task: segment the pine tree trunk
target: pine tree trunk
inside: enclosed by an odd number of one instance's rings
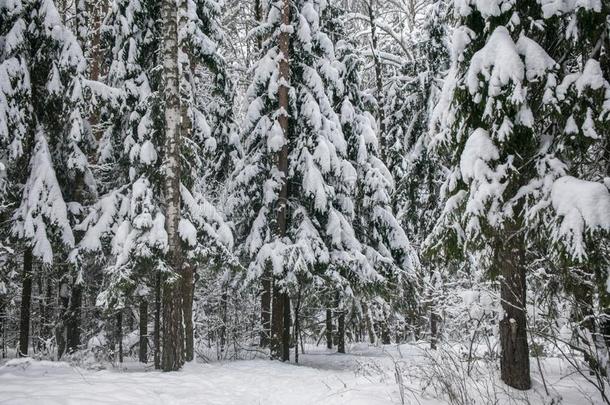
[[[65,279],[60,282],[59,291],[60,310],[59,311],[57,324],[55,328],[55,333],[57,345],[58,355],[58,359],[61,359],[63,355],[66,351],[66,316],[68,312],[70,296],[69,287],[67,282]]]
[[[271,330],[270,351],[271,358],[276,360],[281,358],[281,339],[283,332],[283,301],[281,298],[281,294],[275,282],[273,287],[272,308]]]
[[[66,319],[67,352],[68,354],[72,354],[78,350],[80,343],[81,312],[82,300],[82,284],[74,284],[72,290],[69,308]]]
[[[185,341],[183,310],[184,279],[188,277],[184,267],[180,236],[178,230],[181,206],[180,185],[180,162],[181,140],[180,132],[181,114],[179,88],[178,45],[178,29],[177,25],[178,9],[175,0],[163,0],[161,6],[164,37],[162,49],[163,79],[164,84],[163,91],[165,110],[164,114],[165,144],[165,175],[164,194],[166,207],[166,229],[168,236],[168,258],[173,271],[179,277],[178,281],[165,281],[163,288],[163,337],[162,368],[165,372],[179,370],[184,363]]]
[[[122,314],[122,310],[119,310],[119,311],[116,316],[116,340],[118,344],[118,361],[119,363],[123,363],[123,325],[122,321],[123,319]]]
[[[185,334],[185,350],[184,357],[187,362],[194,360],[194,336],[193,313],[193,298],[194,294],[193,271],[190,266],[185,266],[185,275],[183,279],[183,315]]]
[[[290,319],[290,304],[287,292],[280,290],[275,283],[273,287],[272,340],[272,358],[280,358],[284,361],[289,359],[290,325],[285,322]],[[279,63],[279,84],[278,95],[279,107],[284,113],[279,115],[277,119],[287,141],[289,136],[289,118],[287,114],[289,110],[289,89],[287,85],[290,79],[290,68],[289,61],[290,55],[289,48],[290,34],[288,30],[283,30],[279,36],[279,48],[283,56]],[[283,174],[283,179],[278,198],[277,213],[277,232],[276,237],[282,239],[286,234],[287,225],[288,175],[288,142],[286,142],[277,155],[277,167],[279,172]],[[282,25],[290,26],[290,0],[284,0],[282,3],[281,16]]]
[[[345,353],[345,313],[342,308],[338,308],[337,329],[337,353]]]
[[[271,319],[271,298],[272,276],[270,267],[266,265],[265,271],[261,280],[262,287],[261,300],[261,324],[260,347],[269,347],[269,339]]]
[[[23,261],[22,295],[21,298],[20,323],[19,346],[19,357],[27,356],[28,352],[30,321],[31,293],[32,295],[32,252],[30,248],[26,248],[24,252]]]
[[[160,337],[161,319],[161,275],[160,271],[156,271],[155,290],[155,297],[154,332],[154,365],[155,369],[161,369],[161,341]]]
[[[332,349],[333,345],[333,341],[332,340],[333,336],[332,331],[333,331],[332,316],[332,311],[329,307],[326,310],[326,331],[325,331],[327,347],[328,349]]]
[[[529,357],[525,306],[526,300],[526,279],[524,258],[525,250],[523,238],[515,224],[509,224],[507,235],[498,245],[498,262],[501,274],[501,299],[504,316],[500,323],[500,339],[502,351],[501,358],[501,378],[508,385],[517,389],[524,390],[531,388]]]
[[[282,351],[282,361],[290,361],[290,351],[291,335],[290,331],[291,321],[291,309],[290,298],[287,292],[282,293],[283,305],[283,316]]]
[[[140,302],[139,309],[139,361],[143,363],[147,363],[148,335],[148,303],[146,299],[142,298]]]

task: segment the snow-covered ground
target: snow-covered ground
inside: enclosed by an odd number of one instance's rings
[[[175,405],[184,404],[213,405],[237,404],[241,405],[258,404],[272,405],[325,404],[373,405],[401,404],[401,395],[395,372],[397,359],[403,378],[404,403],[428,405],[449,403],[435,397],[433,385],[418,376],[428,361],[419,347],[408,345],[381,348],[358,345],[350,348],[350,353],[345,355],[335,354],[322,349],[311,348],[301,355],[299,365],[281,363],[262,359],[206,364],[187,364],[182,372],[166,373],[143,369],[136,363],[124,363],[123,368],[98,371],[76,368],[62,362],[35,361],[27,359],[11,360],[0,368],[0,404],[42,404],[47,405],[118,404]],[[498,388],[499,404],[564,404],[569,405],[602,404],[601,399],[582,377],[573,374],[568,367],[555,358],[543,361],[544,376],[551,395],[546,397],[538,371],[532,370],[534,388],[526,393],[506,390],[501,384],[485,385]],[[487,404],[488,398],[477,403]]]

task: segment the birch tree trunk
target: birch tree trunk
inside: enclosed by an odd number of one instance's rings
[[[166,209],[166,228],[169,248],[168,259],[173,271],[178,278],[172,277],[165,282],[163,288],[163,345],[161,366],[164,371],[172,371],[179,370],[184,363],[184,339],[183,304],[182,299],[184,270],[180,236],[178,230],[181,203],[180,192],[180,182],[181,178],[180,161],[181,139],[180,135],[181,115],[178,77],[179,73],[178,58],[178,7],[175,0],[162,0],[161,10],[164,35],[162,49],[163,81],[164,85],[163,94],[165,109],[164,115],[165,149],[165,180],[164,189]]]

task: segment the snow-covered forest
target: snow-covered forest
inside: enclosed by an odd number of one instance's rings
[[[0,0],[0,403],[17,404],[566,404],[610,404],[610,2],[606,0]]]

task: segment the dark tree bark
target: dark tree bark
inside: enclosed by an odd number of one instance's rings
[[[332,311],[329,307],[326,310],[326,324],[325,322],[326,329],[325,333],[326,337],[327,348],[332,350],[333,344],[333,339],[332,341],[333,336]]]
[[[194,358],[194,336],[193,313],[193,299],[194,293],[193,270],[190,266],[186,266],[183,281],[183,315],[185,339],[185,350],[184,357],[185,361],[192,361]]]
[[[345,313],[342,308],[338,308],[337,327],[337,353],[345,353]]]
[[[290,350],[291,336],[290,332],[291,322],[291,309],[290,298],[287,292],[282,293],[283,305],[283,316],[282,351],[282,361],[290,361]]]
[[[22,289],[20,315],[19,354],[18,352],[19,357],[26,356],[28,355],[29,334],[30,324],[31,295],[32,293],[32,252],[30,248],[26,248],[23,257],[23,266]]]
[[[82,290],[83,286],[79,283],[75,283],[72,288],[72,291],[70,299],[69,310],[67,314],[66,321],[67,351],[69,355],[77,351],[80,345],[81,312],[82,302]]]
[[[122,329],[123,327],[123,323],[122,310],[119,310],[119,311],[116,316],[116,340],[118,344],[118,359],[119,363],[123,363],[123,343],[122,341],[123,337],[123,333]]]
[[[154,363],[155,369],[161,369],[161,342],[160,338],[161,316],[161,274],[158,270],[156,274],[155,287],[155,306],[154,329]]]
[[[273,290],[272,309],[270,351],[271,359],[281,359],[281,339],[283,332],[283,314],[284,310],[283,307],[284,302],[281,298],[281,292],[274,282]]]
[[[290,305],[288,293],[280,290],[275,283],[273,287],[272,332],[272,358],[280,358],[284,361],[289,360],[290,330],[289,320],[290,316]],[[290,80],[290,67],[289,63],[290,53],[289,47],[290,35],[289,30],[283,30],[279,36],[279,48],[282,54],[279,64],[279,80],[278,99],[280,109],[285,112],[279,115],[277,119],[285,138],[289,139],[289,118],[287,114],[289,110],[289,88],[287,84]],[[279,172],[283,174],[283,179],[278,198],[277,211],[277,238],[283,238],[286,234],[288,216],[287,215],[288,186],[287,182],[288,174],[288,141],[283,146],[277,155],[277,167]],[[290,0],[284,0],[282,3],[281,16],[282,25],[290,26]]]
[[[500,322],[500,339],[502,351],[501,358],[501,378],[508,385],[517,389],[526,390],[531,388],[529,355],[525,306],[526,300],[526,280],[524,255],[525,251],[523,236],[513,222],[513,224],[507,224],[507,236],[498,245],[497,256],[501,274],[501,298],[504,317]]]
[[[58,316],[58,320],[57,324],[55,328],[55,333],[57,345],[58,355],[58,359],[61,359],[63,355],[66,351],[66,315],[68,312],[70,296],[68,283],[64,278],[60,283],[58,294],[59,294],[60,308]]]
[[[147,353],[148,349],[148,303],[146,299],[142,298],[140,302],[139,309],[139,361],[143,363],[147,363],[148,359]]]

